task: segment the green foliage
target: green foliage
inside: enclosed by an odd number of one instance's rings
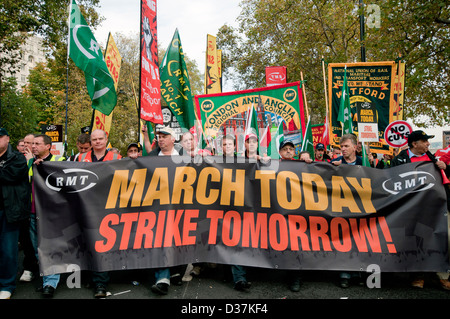
[[[7,81],[2,83],[1,92],[1,101],[2,111],[1,126],[7,129],[10,135],[10,143],[16,145],[17,141],[29,133],[39,133],[39,128],[37,122],[39,103],[16,89],[16,82],[14,78],[9,78]]]
[[[299,81],[301,71],[306,81],[306,95],[313,122],[318,123],[322,122],[325,115],[325,103],[322,64],[322,57],[327,63],[354,62],[361,62],[360,49],[361,45],[358,2],[341,0],[330,1],[304,0],[242,0],[241,5],[243,9],[238,19],[240,26],[236,29],[227,25],[222,26],[217,36],[218,48],[223,50],[223,70],[226,76],[232,79],[236,89],[244,89],[265,86],[265,66],[287,66],[288,74],[288,82]],[[418,125],[442,125],[450,121],[447,116],[450,106],[448,94],[449,86],[450,64],[449,4],[438,0],[391,0],[377,3],[380,12],[379,16],[364,8],[365,19],[371,23],[370,28],[366,22],[365,35],[366,61],[394,61],[400,56],[405,60],[407,69],[406,78],[405,106],[407,118]],[[379,19],[381,27],[372,27],[374,19]]]
[[[0,77],[8,76],[8,74],[14,73],[17,69],[16,65],[20,59],[21,53],[19,49],[21,44],[23,44],[28,35],[26,32],[33,31],[37,28],[38,22],[34,13],[36,9],[36,6],[33,1],[2,0],[0,12]]]

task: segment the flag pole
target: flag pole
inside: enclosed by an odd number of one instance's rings
[[[303,92],[303,96],[305,104],[306,114],[309,119],[309,114],[307,102],[306,96],[305,85],[303,78],[303,73],[302,71],[300,72],[301,78],[302,88]]]
[[[70,45],[70,15],[72,11],[72,2],[73,1],[69,0],[70,4],[69,5],[69,9],[67,23],[68,30],[67,39],[67,47],[66,68],[66,91],[65,112],[65,125],[64,146],[64,157],[67,157],[67,150],[68,144],[67,146],[68,128],[68,97],[69,75],[69,67]]]
[[[327,92],[328,94],[327,89],[326,80],[325,65],[324,58],[322,55],[322,64],[323,74],[323,78],[325,93],[325,100],[326,108],[328,111],[328,99]]]
[[[396,116],[396,120],[399,120],[399,115],[401,107],[400,106],[400,96],[402,92],[401,88],[400,87],[401,82],[400,78],[401,66],[401,54],[399,54],[398,64],[397,69],[397,97]]]
[[[328,136],[328,143],[327,147],[331,144],[331,140],[330,135],[331,135],[331,131],[328,121],[329,123],[329,116],[328,116],[330,113],[328,101],[328,91],[326,81],[326,74],[325,67],[324,56],[322,56],[322,66],[323,74],[324,90],[326,109],[326,116],[324,126],[325,124],[325,128],[327,128]]]

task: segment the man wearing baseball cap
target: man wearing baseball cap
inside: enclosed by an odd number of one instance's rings
[[[245,157],[248,158],[260,159],[258,152],[258,137],[255,132],[251,131],[245,136]]]
[[[331,159],[326,153],[324,144],[320,143],[318,143],[315,148],[315,157],[314,161],[319,162],[330,162],[331,160]]]
[[[281,159],[288,160],[293,160],[295,155],[295,146],[293,142],[288,140],[284,140],[280,145],[279,149],[279,153],[281,157]]]
[[[183,155],[183,148],[175,146],[176,135],[173,129],[169,127],[165,126],[159,129],[156,134],[157,138],[157,144],[159,145],[148,154],[150,156],[174,156]],[[155,282],[151,287],[151,291],[159,295],[168,295],[169,287],[171,283],[171,275],[174,279],[172,280],[178,284],[181,284],[181,280],[182,276],[181,272],[184,266],[180,265],[181,266],[170,267],[166,267],[158,268],[154,270]]]
[[[401,151],[392,161],[391,166],[396,166],[408,163],[422,161],[430,161],[434,162],[439,169],[444,169],[444,170],[448,167],[444,162],[436,160],[436,159],[429,151],[430,142],[428,140],[435,137],[434,135],[427,135],[423,130],[417,130],[410,133],[408,137],[408,149]]]
[[[130,143],[127,148],[127,156],[130,158],[135,159],[139,157],[141,153],[140,153],[142,150],[140,143],[132,142],[134,143]]]
[[[173,129],[165,126],[159,129],[156,134],[158,146],[149,153],[149,156],[165,156],[178,155],[182,155],[183,151],[181,147],[176,147],[175,144],[176,139],[176,135]]]
[[[20,153],[14,150],[9,143],[10,139],[8,132],[5,128],[0,128],[0,239],[0,299],[9,299],[16,288],[16,278],[18,270],[18,247],[20,222],[29,218],[31,207],[31,188],[28,179],[28,170],[26,158]]]
[[[444,171],[448,177],[450,174],[450,165],[447,165],[442,161],[437,160],[429,150],[430,142],[427,140],[434,138],[434,135],[429,135],[421,130],[417,130],[410,133],[408,137],[408,148],[400,152],[391,162],[391,167],[392,167],[408,163],[423,161],[430,161],[434,163],[437,168]],[[423,288],[425,282],[424,278],[426,277],[421,273],[414,273],[411,284],[414,288]],[[437,273],[441,287],[446,290],[450,290],[449,273]]]

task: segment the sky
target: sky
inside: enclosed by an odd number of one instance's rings
[[[240,0],[159,0],[157,3],[157,18],[158,44],[163,48],[167,48],[177,27],[179,33],[184,53],[190,58],[196,61],[200,72],[204,72],[206,49],[206,40],[207,34],[216,36],[219,28],[225,24],[233,26],[237,26],[236,18],[240,15],[241,9],[239,6]],[[140,0],[100,0],[100,7],[98,11],[106,20],[94,31],[94,35],[97,41],[104,46],[106,43],[109,31],[114,37],[114,33],[120,32],[126,35],[140,33]]]

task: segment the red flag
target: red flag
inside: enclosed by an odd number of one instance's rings
[[[156,0],[149,1],[141,1],[141,57],[140,55],[141,63],[140,76],[141,80],[140,91],[140,118],[144,120],[152,122],[156,124],[163,124],[163,122],[160,98],[161,100],[160,80],[158,62],[157,33]]]
[[[322,142],[325,146],[326,148],[330,143],[329,138],[329,134],[330,130],[329,129],[329,125],[328,110],[326,110],[326,115],[324,123],[324,129],[322,138]]]
[[[269,146],[271,142],[271,134],[269,124],[265,129],[262,135],[260,145],[263,147],[269,147]]]

